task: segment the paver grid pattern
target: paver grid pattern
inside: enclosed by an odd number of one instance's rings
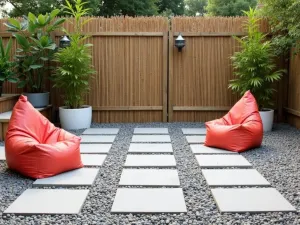
[[[162,169],[165,167],[176,167],[176,161],[173,152],[172,144],[158,144],[155,142],[171,142],[170,136],[168,135],[168,129],[164,128],[135,128],[132,140],[124,166],[119,183],[119,186],[130,186],[130,188],[118,188],[111,210],[112,213],[182,213],[187,211],[182,189],[180,187],[180,183],[177,169]],[[167,153],[172,155],[159,155],[156,153]],[[150,142],[149,144],[141,143],[132,143],[135,142]],[[126,167],[134,167],[134,169],[126,169]],[[132,186],[138,186],[142,188],[132,188]],[[153,153],[150,155],[145,153]],[[138,153],[143,153],[141,154],[135,155]]]
[[[246,188],[253,186],[270,186],[270,184],[257,170],[248,168],[252,166],[244,157],[236,153],[225,150],[207,147],[202,144],[194,144],[197,143],[204,143],[205,139],[205,136],[200,136],[207,133],[203,129],[191,128],[182,128],[183,134],[188,135],[194,134],[199,136],[186,136],[187,141],[201,168],[203,176],[204,176],[209,187],[231,187],[229,188],[214,188],[211,190],[214,199],[218,207],[220,212],[242,213],[249,212],[270,212],[295,211],[295,209],[275,188]],[[243,169],[226,169],[229,167],[234,167],[245,168]],[[245,188],[232,188],[236,186],[248,186]],[[203,167],[207,168],[209,169],[203,169]]]
[[[99,144],[105,142],[112,143],[116,136],[104,136],[101,134],[117,134],[120,130],[115,128],[95,129],[87,129],[86,134],[92,134],[90,135],[81,135],[82,139],[80,147],[82,146],[81,153],[90,153],[88,154],[81,154],[81,159],[84,166],[96,166],[97,168],[83,168],[62,173],[52,177],[42,179],[38,179],[33,183],[33,187],[62,187],[65,189],[28,189],[21,194],[3,213],[11,213],[25,215],[30,214],[34,215],[39,214],[78,214],[80,211],[88,195],[89,189],[75,190],[66,189],[66,188],[80,186],[92,186],[99,172],[99,167],[103,164],[112,144]],[[97,144],[84,144],[85,141]]]
[[[261,212],[284,211],[295,211],[295,209],[275,188],[217,188],[213,188],[212,193],[218,207],[221,212]],[[126,188],[119,188],[116,194],[116,198],[113,204],[112,212],[139,213],[186,212],[186,208],[181,188],[171,188],[148,189],[138,188],[134,189]],[[4,213],[29,214],[78,214],[88,194],[89,190],[75,190],[83,192],[72,193],[67,189],[47,189],[48,193],[44,192],[45,189],[28,189],[6,209]],[[142,196],[147,196],[146,200],[137,196],[133,193],[138,193]],[[39,206],[46,201],[50,202],[46,207]],[[198,153],[197,159],[202,158],[204,153]],[[230,185],[235,185],[240,181],[234,180]],[[134,203],[128,205],[124,199]],[[230,178],[232,172],[231,170],[227,175]],[[206,173],[207,182],[210,183],[208,176]],[[68,199],[66,204],[60,202]],[[262,183],[267,181],[260,178]],[[205,169],[203,173],[205,177],[205,171],[210,171]],[[146,186],[148,181],[140,180],[142,182],[146,182]],[[221,182],[218,179],[212,181]],[[168,190],[173,190],[165,193],[164,192]],[[155,179],[151,181],[155,184]],[[205,155],[209,157],[214,155]],[[221,166],[222,170],[225,166]],[[160,202],[163,198],[164,202]],[[236,156],[234,155],[226,155],[229,156]],[[27,203],[31,200],[30,204]],[[247,181],[249,186],[249,181]],[[147,202],[151,204],[146,204]]]

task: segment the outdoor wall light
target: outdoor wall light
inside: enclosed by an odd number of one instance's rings
[[[61,48],[65,48],[70,46],[70,42],[71,42],[69,38],[65,35],[60,39],[59,43],[59,47]]]
[[[178,49],[179,52],[181,52],[182,48],[185,47],[185,40],[182,36],[180,32],[179,34],[175,41],[175,45]]]

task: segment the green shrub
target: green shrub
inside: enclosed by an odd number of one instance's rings
[[[248,19],[244,26],[247,31],[248,35],[242,38],[234,37],[241,45],[242,50],[240,52],[236,52],[231,58],[233,63],[234,72],[236,79],[230,81],[229,88],[242,95],[249,89],[255,97],[258,104],[259,109],[269,107],[273,105],[273,94],[275,90],[272,86],[272,83],[280,80],[284,70],[273,71],[276,69],[274,49],[272,47],[271,42],[267,40],[266,35],[259,31],[259,19],[257,16],[257,11],[250,8],[249,12],[244,12],[248,18]]]
[[[61,18],[54,21],[60,10],[56,9],[49,14],[35,16],[35,15],[29,12],[28,17],[24,17],[22,21],[19,21],[13,18],[10,18],[8,23],[5,23],[9,31],[13,32],[13,36],[15,37],[19,47],[15,56],[17,62],[19,82],[17,87],[22,88],[27,87],[27,92],[38,93],[43,92],[44,78],[45,75],[49,69],[49,62],[52,58],[56,48],[56,45],[50,37],[50,33],[60,27],[60,26],[65,20]]]
[[[2,38],[0,38],[0,89],[1,87],[0,93],[0,97],[2,93],[2,86],[5,81],[11,82],[12,83],[16,83],[18,80],[16,76],[15,69],[15,62],[10,61],[10,53],[12,45],[12,39],[9,40],[6,46],[4,46]]]
[[[66,0],[67,5],[63,7],[66,11],[66,12],[74,17],[74,32],[70,33],[65,30],[65,32],[70,38],[71,43],[70,46],[59,50],[55,55],[55,61],[59,64],[53,77],[54,82],[55,82],[54,86],[62,89],[64,93],[64,103],[67,108],[78,108],[82,107],[84,94],[86,94],[89,90],[89,79],[91,75],[95,73],[94,68],[93,70],[91,63],[92,59],[90,47],[93,45],[85,43],[88,36],[82,34],[82,29],[85,24],[89,22],[90,19],[82,19],[81,17],[87,14],[89,10],[82,7],[88,2],[83,2],[80,0],[75,0],[75,9],[73,9],[72,5]]]

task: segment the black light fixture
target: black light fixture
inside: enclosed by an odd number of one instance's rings
[[[60,39],[59,46],[61,48],[65,48],[70,46],[70,42],[71,42],[69,38],[65,35]]]
[[[180,32],[179,34],[175,41],[175,45],[178,49],[179,52],[181,52],[183,47],[185,47],[185,40],[182,36]]]

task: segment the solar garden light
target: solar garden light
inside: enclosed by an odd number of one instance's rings
[[[175,45],[178,49],[179,52],[181,52],[183,47],[185,47],[185,40],[182,36],[180,32],[179,34],[175,41]]]
[[[59,43],[59,47],[61,48],[65,48],[70,46],[70,42],[71,42],[69,38],[65,35],[60,39]]]

